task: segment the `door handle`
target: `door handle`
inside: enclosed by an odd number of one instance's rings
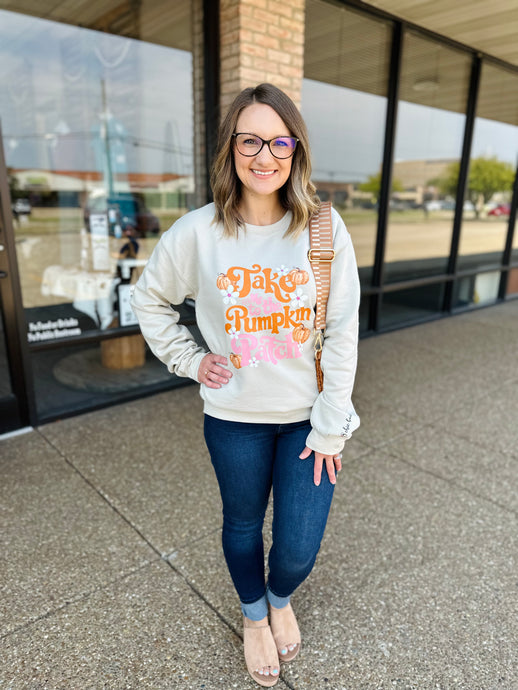
[[[6,278],[8,275],[6,271],[0,270],[0,279],[2,278]]]

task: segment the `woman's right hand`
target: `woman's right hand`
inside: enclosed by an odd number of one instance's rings
[[[228,365],[228,361],[225,357],[210,353],[205,355],[200,364],[197,377],[199,382],[210,388],[219,389],[222,385],[227,384],[232,376],[232,372],[219,365]]]

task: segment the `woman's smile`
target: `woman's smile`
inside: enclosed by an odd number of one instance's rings
[[[278,191],[287,181],[291,171],[292,157],[279,159],[272,155],[268,145],[264,145],[255,156],[242,155],[235,147],[233,153],[236,172],[243,186],[243,197],[249,199],[267,198],[278,199]],[[288,137],[292,134],[282,119],[273,108],[266,104],[254,103],[244,109],[239,116],[236,126],[237,132],[247,132],[268,141],[276,137]]]

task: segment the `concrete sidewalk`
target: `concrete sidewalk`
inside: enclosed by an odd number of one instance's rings
[[[306,690],[485,690],[518,688],[518,356],[518,300],[513,302],[362,341],[355,400],[363,425],[348,444],[326,535],[315,570],[293,598],[303,636],[303,649],[297,661],[282,669],[279,689]],[[258,688],[246,673],[241,646],[241,622],[238,604],[222,557],[220,541],[220,498],[202,435],[201,403],[195,386],[40,427],[35,431],[0,441],[1,558],[0,689],[167,688],[217,690]]]

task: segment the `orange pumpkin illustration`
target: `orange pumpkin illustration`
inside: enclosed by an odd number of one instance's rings
[[[236,369],[240,369],[241,367],[241,355],[235,354],[230,354],[229,357],[233,365]]]
[[[231,284],[231,281],[226,274],[222,273],[220,273],[217,277],[216,283],[218,288],[222,290],[226,290]]]
[[[296,268],[289,272],[288,276],[292,283],[296,285],[306,284],[309,279],[308,273],[306,271]]]
[[[297,342],[301,344],[307,341],[310,335],[310,329],[306,327],[302,324],[300,324],[294,328],[293,333],[293,339]]]

